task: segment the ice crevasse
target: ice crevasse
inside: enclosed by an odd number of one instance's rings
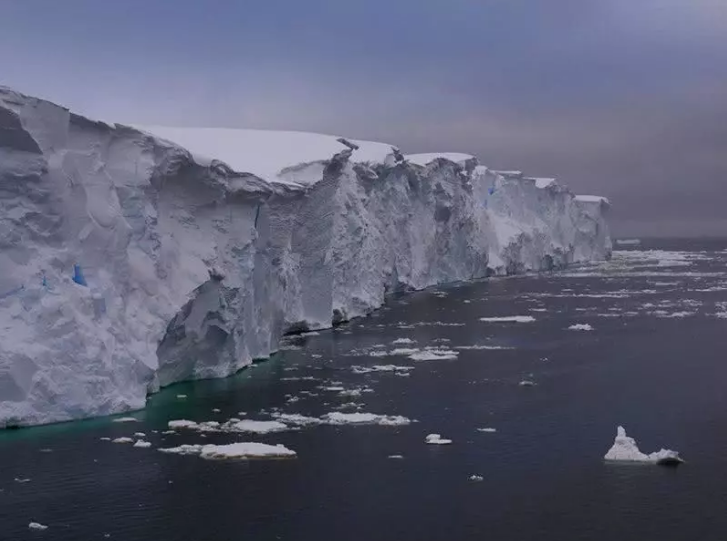
[[[611,243],[605,218],[609,203],[604,198],[576,196],[555,181],[525,177],[521,172],[494,172],[465,154],[404,155],[391,145],[307,133],[216,129],[143,128],[93,121],[55,104],[0,87],[0,426],[21,426],[117,413],[144,407],[148,394],[177,381],[226,376],[275,351],[286,332],[326,328],[382,306],[388,292],[521,271],[550,269],[610,257]]]

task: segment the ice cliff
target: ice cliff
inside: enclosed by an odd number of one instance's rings
[[[389,292],[504,273],[546,269],[609,257],[611,246],[604,215],[609,202],[597,197],[578,198],[554,181],[489,170],[470,155],[454,154],[404,156],[393,146],[304,133],[243,130],[139,128],[93,121],[54,104],[0,87],[0,426],[32,425],[143,408],[147,394],[174,382],[192,378],[223,377],[276,350],[280,336],[291,331],[323,328],[376,309]]]

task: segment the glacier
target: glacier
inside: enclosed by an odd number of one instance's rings
[[[468,154],[453,153],[405,155],[392,145],[307,133],[251,130],[144,127],[94,121],[50,102],[0,86],[0,427],[26,426],[143,409],[149,394],[181,380],[224,377],[274,352],[285,333],[324,329],[381,307],[389,293],[490,276],[560,268],[570,264],[609,258],[611,246],[606,217],[610,202],[597,196],[576,196],[554,180],[526,177],[519,171],[492,171]]]

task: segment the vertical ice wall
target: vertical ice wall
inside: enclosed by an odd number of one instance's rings
[[[276,350],[279,338],[288,331],[322,328],[366,313],[382,304],[388,292],[501,273],[543,269],[609,257],[610,241],[604,215],[608,203],[595,198],[578,199],[562,186],[489,170],[467,155],[402,156],[395,148],[376,143],[352,143],[320,135],[226,130],[217,134],[234,153],[224,161],[202,157],[174,143],[133,128],[91,121],[50,103],[0,88],[0,426],[35,424],[113,413],[143,407],[148,393],[178,380],[225,376]],[[190,143],[211,138],[208,129],[201,139],[187,133]]]

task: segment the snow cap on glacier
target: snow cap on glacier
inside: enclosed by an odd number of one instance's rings
[[[387,157],[393,153],[394,146],[383,143],[342,139],[353,144],[354,148],[341,142],[342,137],[305,132],[244,129],[212,128],[187,128],[152,126],[136,126],[141,130],[184,147],[192,153],[200,163],[209,163],[213,158],[223,162],[239,173],[249,173],[269,181],[284,181],[282,174],[288,168],[328,161],[332,156],[349,148],[353,150],[353,161],[377,164],[385,163]]]

